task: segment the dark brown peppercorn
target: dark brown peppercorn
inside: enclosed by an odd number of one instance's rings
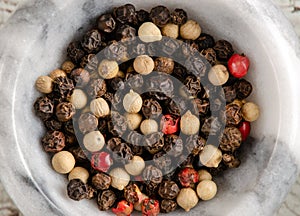
[[[92,72],[96,71],[98,64],[99,63],[97,57],[96,58],[95,54],[89,54],[85,56],[84,56],[81,61],[80,66],[86,70]]]
[[[179,64],[177,63],[175,63],[174,69],[172,75],[173,76],[177,78],[178,79],[183,82],[184,81],[186,76],[187,76],[187,69]]]
[[[232,155],[233,154],[224,153],[222,157],[224,164],[230,168],[235,168],[239,167],[239,166],[241,163],[241,161],[237,158]]]
[[[220,142],[220,146],[221,150],[228,152],[233,152],[240,147],[242,141],[242,137],[241,133],[238,128],[232,127],[226,127],[222,135]]]
[[[169,97],[171,98],[174,92],[174,86],[172,81],[170,77],[167,75],[160,73],[159,75],[151,76],[148,80],[147,84],[149,87],[149,91],[151,91],[158,92],[160,96],[159,97],[158,99],[161,100],[167,99]],[[162,95],[164,94],[165,96]]]
[[[125,23],[131,23],[136,22],[136,14],[135,7],[131,4],[127,4],[116,8],[114,8],[113,14],[116,19],[120,22],[124,24]]]
[[[162,108],[160,104],[155,100],[153,99],[147,99],[143,101],[142,109],[143,115],[147,118],[155,118],[159,117],[162,113]]]
[[[80,147],[73,147],[68,150],[73,154],[73,155],[77,162],[86,162],[88,158],[87,157],[88,152],[84,150]]]
[[[200,37],[197,40],[198,46],[200,51],[205,49],[212,48],[215,46],[215,42],[214,38],[210,35],[205,33],[201,33]]]
[[[63,124],[61,124],[63,123],[55,119],[50,119],[48,120],[47,120],[43,123],[45,123],[45,128],[46,126],[47,130],[52,131],[59,130],[61,129]]]
[[[98,130],[103,134],[107,134],[108,132],[108,128],[107,119],[103,118],[99,118],[98,121]]]
[[[103,211],[109,210],[114,204],[117,198],[115,194],[112,190],[106,190],[102,192],[100,191],[97,198],[97,203],[100,210]]]
[[[78,143],[76,136],[72,134],[65,134],[65,142],[67,147],[72,146]]]
[[[122,136],[126,130],[127,129],[126,118],[119,113],[114,111],[112,111],[111,114],[111,118],[109,122],[108,123],[108,129],[111,134],[115,136]]]
[[[152,8],[149,15],[151,19],[154,24],[160,27],[162,27],[168,23],[170,19],[170,13],[168,9],[166,7],[162,6],[157,6],[153,8]]]
[[[133,145],[128,143],[128,145],[131,149],[133,155],[136,156],[140,156],[144,153],[144,149],[143,146]]]
[[[83,134],[94,131],[97,128],[98,124],[98,120],[95,116],[90,113],[83,113],[85,114],[81,114],[78,121],[78,125],[79,129]]]
[[[157,153],[153,156],[153,162],[156,164],[154,165],[165,172],[165,173],[170,171],[172,167],[171,168],[172,164],[172,158],[163,151],[161,151]]]
[[[66,77],[59,77],[54,80],[54,82],[53,91],[54,95],[59,97],[61,99],[66,99],[70,98],[72,94],[74,89],[74,85],[73,80]]]
[[[131,73],[127,73],[125,79],[126,85],[128,85],[131,89],[136,90],[137,90],[137,89],[142,87],[144,83],[143,75],[139,74]]]
[[[118,77],[116,77],[108,81],[108,85],[111,89],[112,91],[116,91],[120,90],[120,91],[124,89],[125,87],[125,85],[122,79]]]
[[[163,37],[160,43],[162,46],[159,51],[163,51],[163,53],[170,57],[173,55],[174,56],[176,56],[177,53],[175,52],[178,52],[181,44],[180,43],[179,41],[169,37]]]
[[[41,97],[40,97],[35,101],[34,106],[35,112],[38,117],[42,119],[41,120],[45,121],[50,118],[53,114],[54,110],[54,104],[52,100],[45,96]]]
[[[143,172],[143,177],[145,181],[149,181],[154,183],[157,184],[161,183],[163,175],[162,176],[162,171],[156,167],[152,165],[150,165],[146,167]]]
[[[148,181],[145,186],[146,186],[145,189],[145,191],[148,197],[155,197],[157,195],[157,191],[159,184],[160,183],[151,182],[153,181]]]
[[[160,205],[160,209],[162,213],[167,213],[175,211],[177,208],[177,202],[173,200],[171,200],[165,199],[161,201]]]
[[[116,25],[116,21],[114,19],[111,14],[104,14],[100,16],[98,20],[98,26],[99,30],[103,31],[107,33],[110,33],[115,30]]]
[[[133,57],[141,55],[145,55],[147,51],[147,49],[146,45],[142,43],[139,43],[134,46],[131,46],[129,47],[130,49],[129,53],[131,54],[129,55]]]
[[[77,201],[87,198],[88,194],[88,188],[86,184],[84,183],[79,179],[74,179],[70,181],[67,186],[67,193],[70,198]]]
[[[109,189],[112,180],[110,176],[105,174],[106,173],[98,173],[92,177],[92,185],[98,190],[104,190]]]
[[[217,59],[216,52],[215,53],[214,49],[210,48],[206,49],[205,49],[200,52],[200,53],[213,67],[216,63]]]
[[[196,135],[191,135],[193,136],[189,136],[186,140],[186,144],[185,145],[187,149],[189,154],[191,154],[195,156],[199,154],[203,149],[206,144],[206,140],[200,136]]]
[[[164,145],[164,140],[163,133],[159,132],[154,132],[156,133],[149,134],[145,136],[144,137],[143,144],[144,142],[145,147],[151,154],[155,154],[156,153],[162,149]]]
[[[197,43],[195,42],[197,41],[189,40],[183,40],[183,42],[181,46],[182,52],[182,53],[185,57],[189,57],[199,52],[199,47]]]
[[[234,85],[234,87],[236,91],[237,98],[242,100],[248,97],[252,92],[252,87],[251,83],[245,80],[246,79],[240,79],[242,80],[238,80]]]
[[[231,103],[236,97],[236,91],[234,87],[232,86],[225,86],[223,87],[225,98],[227,103]]]
[[[232,46],[228,41],[224,40],[220,40],[218,41],[217,41],[213,49],[216,51],[217,57],[218,59],[222,61],[226,61],[233,55],[234,51]]]
[[[136,131],[130,131],[128,135],[127,136],[127,140],[126,140],[128,143],[133,145],[136,146],[142,145],[143,141],[143,136],[139,133]]]
[[[204,122],[203,123],[201,128],[201,132],[205,134],[206,136],[211,135],[216,135],[219,131],[220,130],[222,125],[221,124],[221,123],[217,117],[211,116],[212,117],[205,118]]]
[[[71,134],[75,134],[73,122],[72,120],[65,122],[63,127],[65,132]]]
[[[182,9],[178,9],[178,8],[174,10],[171,15],[171,20],[174,24],[179,25],[181,25],[187,22],[187,13]]]
[[[87,199],[90,199],[88,200],[95,198],[97,194],[97,190],[92,187],[93,186],[88,185],[88,192]]]
[[[70,78],[74,80],[76,87],[83,87],[87,85],[90,80],[90,75],[88,71],[82,68],[76,68],[78,69],[74,69],[71,73]]]
[[[159,185],[158,194],[164,199],[175,199],[179,193],[180,190],[177,184],[173,181],[164,181]]]
[[[209,102],[208,100],[196,98],[196,99],[193,100],[194,104],[200,115],[204,116],[208,113],[209,109]]]
[[[169,114],[177,116],[180,116],[184,114],[187,109],[187,101],[185,100],[181,97],[175,97],[177,96],[173,97],[173,98],[166,101],[165,104],[166,113]]]
[[[99,79],[92,80],[89,85],[88,84],[87,91],[88,95],[92,98],[98,98],[102,96],[106,93],[107,89],[107,86],[105,80],[99,78]]]
[[[140,24],[141,24],[150,20],[149,14],[150,13],[144,10],[139,10],[138,12],[137,10],[136,17],[137,15],[137,20],[139,23]]]
[[[185,65],[189,73],[191,73],[196,76],[199,77],[204,77],[207,73],[207,72],[210,67],[207,62],[203,57],[199,56],[198,57],[194,56],[196,57],[190,57],[186,60]]]
[[[226,125],[238,125],[240,123],[242,119],[241,108],[238,104],[234,104],[232,103],[227,105],[226,106],[225,116],[226,118]]]
[[[200,78],[199,78],[195,76],[189,76],[185,79],[184,84],[186,88],[183,88],[187,90],[188,90],[187,95],[191,94],[192,96],[196,96],[200,93],[202,88],[201,87],[201,82]]]
[[[138,200],[139,202],[139,199],[137,191],[139,191],[138,186],[135,184],[131,184],[127,185],[124,189],[124,197],[128,202],[133,204],[137,202]]]
[[[80,62],[83,57],[84,57],[85,53],[82,47],[80,42],[78,41],[74,41],[76,42],[71,42],[68,47],[67,50],[68,56],[73,62],[78,63]]]
[[[59,131],[48,131],[44,137],[43,136],[42,141],[41,139],[42,145],[45,151],[48,152],[56,153],[62,150],[65,146],[65,137],[63,133]]]
[[[96,29],[95,29],[88,31],[83,37],[81,44],[84,50],[89,53],[97,51],[100,47],[101,41],[101,36],[100,32]]]
[[[169,135],[165,136],[165,144],[163,148],[163,149],[168,155],[172,156],[177,157],[181,155],[183,151],[183,140],[179,136],[172,134],[173,135]]]
[[[105,48],[104,53],[107,59],[112,60],[118,61],[127,60],[128,56],[127,49],[127,47],[122,44],[117,42],[117,41],[114,40],[109,42],[107,47]]]
[[[123,25],[117,29],[116,34],[116,38],[117,40],[121,40],[123,42],[127,41],[132,40],[136,37],[136,29],[128,25]]]
[[[107,148],[111,151],[113,152],[113,158],[118,161],[121,162],[125,163],[127,161],[132,159],[133,155],[131,149],[128,145],[128,144],[121,142],[123,141],[119,138],[115,137],[107,141]]]
[[[75,106],[71,103],[67,102],[63,102],[59,104],[58,104],[56,108],[56,116],[59,121],[64,122],[69,121],[74,116],[75,112]]]
[[[155,63],[155,67],[154,70],[158,72],[162,72],[167,74],[171,74],[173,72],[174,68],[174,61],[170,58],[162,57],[158,57],[160,58],[156,58],[154,62]]]

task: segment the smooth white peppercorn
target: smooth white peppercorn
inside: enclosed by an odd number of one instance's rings
[[[209,167],[218,167],[218,166],[222,160],[222,154],[221,150],[216,147],[216,146],[210,144],[205,146],[199,156],[200,160],[200,161],[204,166]]]
[[[151,134],[158,131],[158,124],[155,120],[151,119],[146,119],[141,123],[140,128],[141,132],[145,135]]]
[[[87,183],[87,181],[89,177],[89,173],[85,168],[81,167],[76,167],[69,173],[68,178],[69,181],[73,179],[80,179],[82,182]]]
[[[47,94],[52,92],[53,88],[53,79],[51,77],[47,76],[40,76],[36,81],[35,85],[37,90],[42,93],[43,93]]]
[[[210,200],[214,198],[217,192],[217,186],[214,181],[208,180],[204,180],[200,182],[197,187],[197,193],[200,199],[205,200],[205,201]]]
[[[203,181],[204,180],[212,180],[212,175],[206,170],[201,169],[201,170],[198,171],[199,182]]]
[[[130,175],[122,168],[116,168],[112,170],[111,170],[109,174],[110,175],[112,179],[111,186],[119,190],[123,190],[129,183],[130,179]]]
[[[146,75],[150,74],[153,70],[155,65],[153,59],[147,55],[141,55],[137,57],[136,57],[133,64],[134,70],[138,73],[143,74],[141,75]]]
[[[259,108],[255,103],[251,102],[248,102],[244,104],[241,110],[242,115],[245,120],[251,122],[255,121],[259,118],[260,112]]]
[[[201,28],[199,24],[196,21],[192,20],[188,20],[187,22],[180,27],[180,36],[184,39],[195,40],[200,36],[201,32]]]
[[[162,35],[173,38],[174,39],[178,38],[179,34],[179,26],[175,24],[169,23],[163,27],[162,30]]]
[[[150,22],[145,22],[139,27],[138,34],[139,38],[144,42],[148,43],[151,42],[160,41],[162,38],[161,32],[160,30],[154,23]]]
[[[74,105],[76,109],[81,109],[85,107],[87,103],[88,98],[87,97],[84,91],[80,89],[75,89],[73,92],[72,96],[71,94],[70,102]]]
[[[105,141],[104,136],[99,132],[101,131],[93,131],[86,134],[83,139],[83,143],[86,149],[91,152],[95,152],[100,151],[103,147],[105,143]]]
[[[142,100],[141,96],[137,93],[132,90],[130,90],[130,92],[125,95],[123,99],[123,105],[126,112],[131,113],[137,113],[141,110],[143,101]]]
[[[53,80],[59,77],[66,77],[66,72],[62,70],[58,69],[55,70],[50,73],[50,76]]]
[[[189,188],[184,188],[182,189],[181,189],[178,195],[176,200],[179,206],[185,210],[187,212],[191,210],[192,208],[196,206],[199,200],[199,199],[196,193],[193,189]]]
[[[117,75],[119,71],[119,67],[117,62],[115,61],[108,60],[104,59],[106,60],[102,60],[98,68],[98,72],[101,77],[105,79],[111,79],[117,76]]]
[[[126,113],[125,116],[127,123],[128,127],[130,130],[134,130],[138,129],[141,123],[142,119],[142,115],[138,113]]]
[[[187,111],[182,117],[180,122],[180,126],[182,133],[186,134],[187,135],[193,135],[197,133],[198,133],[200,126],[200,122],[198,118],[189,111]]]
[[[102,117],[109,115],[110,111],[110,109],[108,103],[102,98],[98,98],[93,100],[92,100],[90,104],[90,109],[93,114],[97,117],[99,118]]]
[[[132,160],[128,161],[130,162],[125,165],[125,170],[131,175],[136,176],[141,174],[145,167],[145,163],[144,159],[139,156],[133,156]]]
[[[214,66],[213,66],[210,70],[208,74],[208,78],[211,83],[216,86],[220,86],[224,84],[228,81],[229,77],[229,73],[227,69],[224,65],[219,64]]]
[[[52,159],[52,166],[55,171],[61,174],[66,174],[70,172],[71,172],[75,165],[75,159],[73,155],[70,152],[66,151],[62,151],[55,154]]]

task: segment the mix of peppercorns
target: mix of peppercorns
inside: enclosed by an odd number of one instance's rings
[[[133,5],[126,4],[100,16],[94,28],[85,33],[80,41],[72,41],[67,48],[68,60],[63,63],[60,69],[53,70],[48,76],[40,76],[36,82],[36,89],[44,94],[33,103],[36,114],[44,123],[47,130],[41,140],[42,148],[52,156],[51,162],[54,170],[59,173],[68,175],[67,195],[74,200],[95,199],[101,211],[111,210],[116,216],[130,215],[134,209],[146,216],[153,216],[174,211],[179,207],[187,211],[195,207],[200,200],[209,200],[215,197],[218,188],[212,177],[227,169],[238,167],[241,162],[239,158],[240,147],[250,133],[251,123],[259,118],[259,108],[255,103],[245,100],[251,94],[253,86],[244,77],[248,72],[250,61],[246,55],[235,53],[232,44],[225,40],[214,41],[213,36],[203,32],[199,23],[188,18],[186,11],[179,9],[172,11],[163,6],[156,6],[149,11],[141,10],[137,11]]]

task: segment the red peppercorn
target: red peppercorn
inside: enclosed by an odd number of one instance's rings
[[[198,184],[199,178],[198,173],[195,169],[188,167],[186,167],[179,172],[178,177],[180,182],[183,187],[194,187],[197,182]]]
[[[247,73],[249,68],[250,62],[248,58],[248,57],[243,54],[242,55],[236,54],[235,54],[229,59],[228,64],[228,66],[229,70],[232,75],[233,76],[237,78],[241,78],[245,76]]]
[[[178,132],[179,128],[179,117],[177,117],[167,114],[168,115],[164,115],[161,120],[161,129],[163,133],[167,135],[169,134],[173,134],[177,132]]]
[[[160,211],[159,202],[160,201],[152,199],[150,198],[146,198],[148,199],[144,199],[142,205],[142,215],[145,216],[156,216],[158,215]]]
[[[127,200],[124,200],[120,201],[117,205],[117,207],[112,209],[113,213],[114,213],[118,216],[130,216],[131,212],[132,214],[133,208],[133,204],[126,201]]]
[[[251,126],[250,122],[245,121],[243,122],[242,122],[240,127],[239,128],[240,131],[242,135],[242,141],[245,141],[249,135],[251,130]]]
[[[106,152],[98,152],[93,154],[91,160],[91,166],[96,170],[103,172],[107,172],[113,163],[113,161],[110,155]]]

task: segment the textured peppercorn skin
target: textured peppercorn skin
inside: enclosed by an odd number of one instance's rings
[[[86,184],[84,183],[79,179],[72,179],[68,184],[67,189],[67,193],[70,198],[76,201],[78,201],[87,198],[88,194],[88,188]]]
[[[53,115],[54,109],[54,104],[52,100],[45,96],[41,97],[40,97],[35,101],[34,106],[35,111],[36,115],[44,121],[48,120]]]
[[[63,133],[59,131],[48,131],[44,137],[43,137],[41,141],[43,147],[46,152],[56,153],[62,150],[65,146],[65,137]]]
[[[149,15],[151,19],[154,24],[160,27],[162,27],[168,23],[170,19],[170,13],[168,9],[166,7],[162,6],[158,6],[153,8],[152,8]]]

